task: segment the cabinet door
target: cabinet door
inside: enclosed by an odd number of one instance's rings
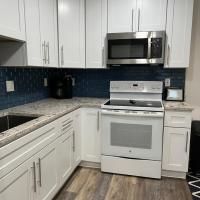
[[[158,31],[165,30],[166,24],[167,3],[167,0],[138,0],[138,31]]]
[[[165,67],[174,68],[185,68],[189,67],[190,50],[191,38],[192,27],[193,9],[193,0],[168,0],[167,26],[166,29],[167,38],[166,45],[166,58]]]
[[[81,161],[81,113],[79,110],[74,112],[74,126],[73,124],[74,128],[73,142],[74,158],[74,167],[78,166]]]
[[[108,0],[108,31],[109,33],[122,32],[129,32],[136,31],[137,27],[137,23],[136,25],[137,19],[136,0]]]
[[[0,180],[0,199],[3,200],[14,200],[12,199],[21,200],[30,200],[32,199],[30,193],[31,195],[31,191],[33,188],[33,184],[31,184],[32,182],[36,183],[36,182],[33,178],[32,180],[30,162],[26,162],[22,164]]]
[[[24,11],[24,1],[22,0],[0,0],[0,35],[11,38],[20,40],[25,41],[25,30]]]
[[[40,19],[41,39],[41,46],[44,57],[44,66],[53,67],[58,67],[58,49],[57,26],[57,1],[55,0],[39,0],[40,15]]]
[[[37,165],[38,176],[39,192],[39,199],[41,200],[52,199],[56,192],[57,192],[58,187],[58,183],[57,164],[56,144],[55,142],[51,144],[50,144],[36,155]]]
[[[187,172],[188,170],[189,151],[190,137],[190,129],[180,128],[174,128],[166,127],[164,130],[164,135],[163,154],[162,169],[167,170],[169,170],[181,172]]]
[[[65,182],[70,175],[72,170],[73,155],[72,146],[72,141],[73,143],[72,136],[72,130],[71,133],[66,135],[62,136],[58,145],[58,167],[60,182],[61,185]]]
[[[59,34],[59,43],[60,61],[60,65],[61,67],[70,68],[85,68],[85,17],[84,12],[85,8],[84,5],[84,0],[58,0],[58,12]]]
[[[107,0],[86,0],[86,68],[101,68],[106,67],[105,44],[106,42],[107,26]]]
[[[25,8],[26,28],[26,34],[27,54],[27,59],[28,63],[26,64],[33,66],[43,66],[42,54],[41,50],[40,29],[40,21],[39,4],[39,0],[31,0],[29,1],[25,1]]]
[[[100,162],[100,132],[99,113],[99,109],[93,109],[89,108],[87,109],[83,109],[82,112],[82,160],[92,162]]]

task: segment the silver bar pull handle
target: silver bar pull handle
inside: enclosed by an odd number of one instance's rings
[[[61,49],[61,64],[63,67],[64,63],[64,46],[62,44]]]
[[[140,9],[138,9],[138,31],[140,31]]]
[[[75,152],[75,131],[73,131],[73,152]]]
[[[100,119],[100,115],[99,117],[100,113],[98,110],[97,115],[97,129],[99,132],[100,125],[99,121]]]
[[[46,64],[46,42],[44,41],[42,45],[43,57],[43,63]]]
[[[33,185],[34,189],[35,194],[37,191],[36,177],[36,165],[34,161],[33,163],[33,168],[32,166],[33,172],[33,177],[34,187]]]
[[[148,59],[151,59],[151,52],[152,44],[152,40],[151,35],[148,39]]]
[[[168,44],[167,51],[167,64],[169,67],[170,59],[170,46]]]
[[[39,167],[39,186],[42,187],[42,178],[41,165],[41,159],[39,157],[38,161]]]
[[[134,9],[132,9],[132,31],[134,31]]]
[[[46,45],[47,51],[47,61],[49,65],[50,63],[50,56],[49,47],[49,43],[48,41]]]
[[[186,142],[185,151],[187,154],[188,150],[188,138],[189,134],[187,130],[186,138]]]

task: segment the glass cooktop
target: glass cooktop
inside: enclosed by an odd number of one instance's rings
[[[104,104],[104,105],[109,106],[122,106],[137,107],[149,107],[162,108],[162,105],[160,101],[147,101],[131,100],[109,100],[109,101]]]

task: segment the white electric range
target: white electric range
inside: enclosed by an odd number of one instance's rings
[[[162,141],[163,139],[163,130],[164,108],[162,102],[162,98],[163,86],[162,82],[130,81],[112,81],[110,84],[110,100],[101,106],[101,120],[102,144],[101,169],[103,172],[107,172],[131,175],[154,178],[161,178]]]

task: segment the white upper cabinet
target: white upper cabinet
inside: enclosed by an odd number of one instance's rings
[[[58,47],[57,28],[57,1],[55,0],[40,0],[39,2],[40,16],[40,20],[41,40],[41,45],[43,56],[43,61],[44,66],[53,67],[57,67],[58,65]]]
[[[25,1],[25,9],[26,29],[26,37],[27,57],[27,65],[38,66],[43,66],[42,50],[41,45],[40,23],[39,1],[39,0],[28,0],[30,1]]]
[[[61,67],[72,68],[85,68],[85,13],[84,15],[85,9],[84,0],[58,0],[58,12],[59,34],[59,45],[60,65]]]
[[[105,46],[106,42],[107,26],[107,0],[86,0],[86,52],[86,68],[101,68],[106,67],[106,61]]]
[[[1,36],[19,40],[25,41],[25,31],[24,12],[24,1],[22,0],[0,0],[0,34]]]
[[[166,32],[167,36],[166,43],[166,58],[165,67],[172,68],[185,68],[189,67],[190,48],[191,40],[192,25],[193,11],[193,5],[194,1],[192,0],[169,0],[168,3],[167,23]]]
[[[167,0],[140,0],[136,1],[138,2],[138,30],[141,31],[158,31],[165,30],[166,24],[166,20],[167,4]]]
[[[135,21],[136,13],[136,0],[108,0],[108,32],[110,33],[125,32],[129,32],[136,31],[136,23],[135,25],[136,19]]]
[[[165,30],[166,23],[167,1],[168,0],[108,0],[108,32],[110,33],[121,32],[126,32],[147,31],[158,31]]]

